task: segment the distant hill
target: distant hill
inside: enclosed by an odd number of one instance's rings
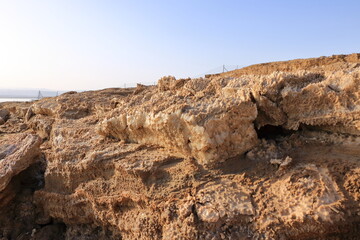
[[[287,72],[295,72],[299,70],[326,71],[332,71],[341,70],[344,66],[341,64],[347,64],[347,66],[357,67],[360,63],[360,53],[355,53],[348,55],[335,55],[328,57],[313,58],[303,59],[297,59],[288,61],[284,61],[264,63],[252,65],[239,69],[227,72],[216,74],[212,74],[213,76],[230,77],[239,77],[243,75],[250,75],[254,74],[261,75],[266,75],[276,71]]]

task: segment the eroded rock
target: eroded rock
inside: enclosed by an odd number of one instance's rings
[[[1,139],[0,157],[0,192],[5,189],[7,185],[13,177],[30,166],[36,159],[35,157],[40,154],[40,148],[41,141],[39,137],[35,135],[25,134],[21,134],[16,136],[10,136],[5,139]]]
[[[0,125],[4,124],[8,119],[9,118],[9,114],[10,114],[8,110],[4,109],[0,109]]]
[[[19,239],[214,239],[356,239],[360,232],[360,193],[359,188],[360,170],[360,110],[360,59],[358,54],[257,65],[231,72],[197,79],[176,79],[170,76],[160,79],[157,86],[140,85],[135,89],[109,89],[79,93],[70,92],[54,98],[46,98],[30,103],[0,103],[0,108],[10,111],[9,118],[0,128],[0,238]]]

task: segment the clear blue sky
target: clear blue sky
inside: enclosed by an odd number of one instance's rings
[[[97,89],[111,87],[122,87],[125,83],[129,85],[137,82],[150,83],[155,82],[163,75],[173,75],[179,78],[196,76],[222,64],[239,65],[249,65],[254,63],[360,52],[360,1],[305,0],[301,1],[251,1],[175,0],[153,1],[67,0],[22,0],[0,0],[0,88],[47,88],[57,90],[84,89]]]

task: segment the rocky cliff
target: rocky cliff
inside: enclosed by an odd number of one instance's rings
[[[138,86],[133,89],[109,89],[79,93],[70,92],[54,98],[45,98],[31,103],[0,103],[0,239],[241,239],[357,239],[360,233],[360,54],[353,54],[256,65],[207,78],[177,80],[172,77],[163,77],[156,86]]]

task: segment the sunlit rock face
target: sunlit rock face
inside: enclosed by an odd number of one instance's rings
[[[159,90],[155,92],[133,97],[128,103],[124,102],[117,108],[112,111],[109,117],[102,121],[99,127],[99,134],[106,136],[111,136],[127,142],[159,145],[168,149],[174,149],[185,157],[194,157],[201,165],[208,166],[213,164],[244,153],[256,145],[258,141],[253,122],[257,116],[256,104],[251,101],[250,96],[239,89],[219,85],[206,79],[181,80],[182,84],[176,84],[178,81],[170,77],[166,77],[159,80]]]
[[[29,166],[35,162],[36,158],[40,153],[40,144],[41,142],[39,137],[35,135],[29,134],[20,134],[16,135],[12,135],[0,138],[1,145],[0,150],[0,192],[5,189],[13,177],[29,167]]]
[[[126,89],[109,89],[79,93],[71,92],[52,98],[46,98],[30,103],[0,103],[1,114],[0,131],[0,239],[221,239],[357,239],[360,233],[360,158],[360,54],[353,54],[314,59],[306,59],[256,65],[230,72],[196,79],[176,79],[172,77],[162,77],[156,86],[142,86]]]

